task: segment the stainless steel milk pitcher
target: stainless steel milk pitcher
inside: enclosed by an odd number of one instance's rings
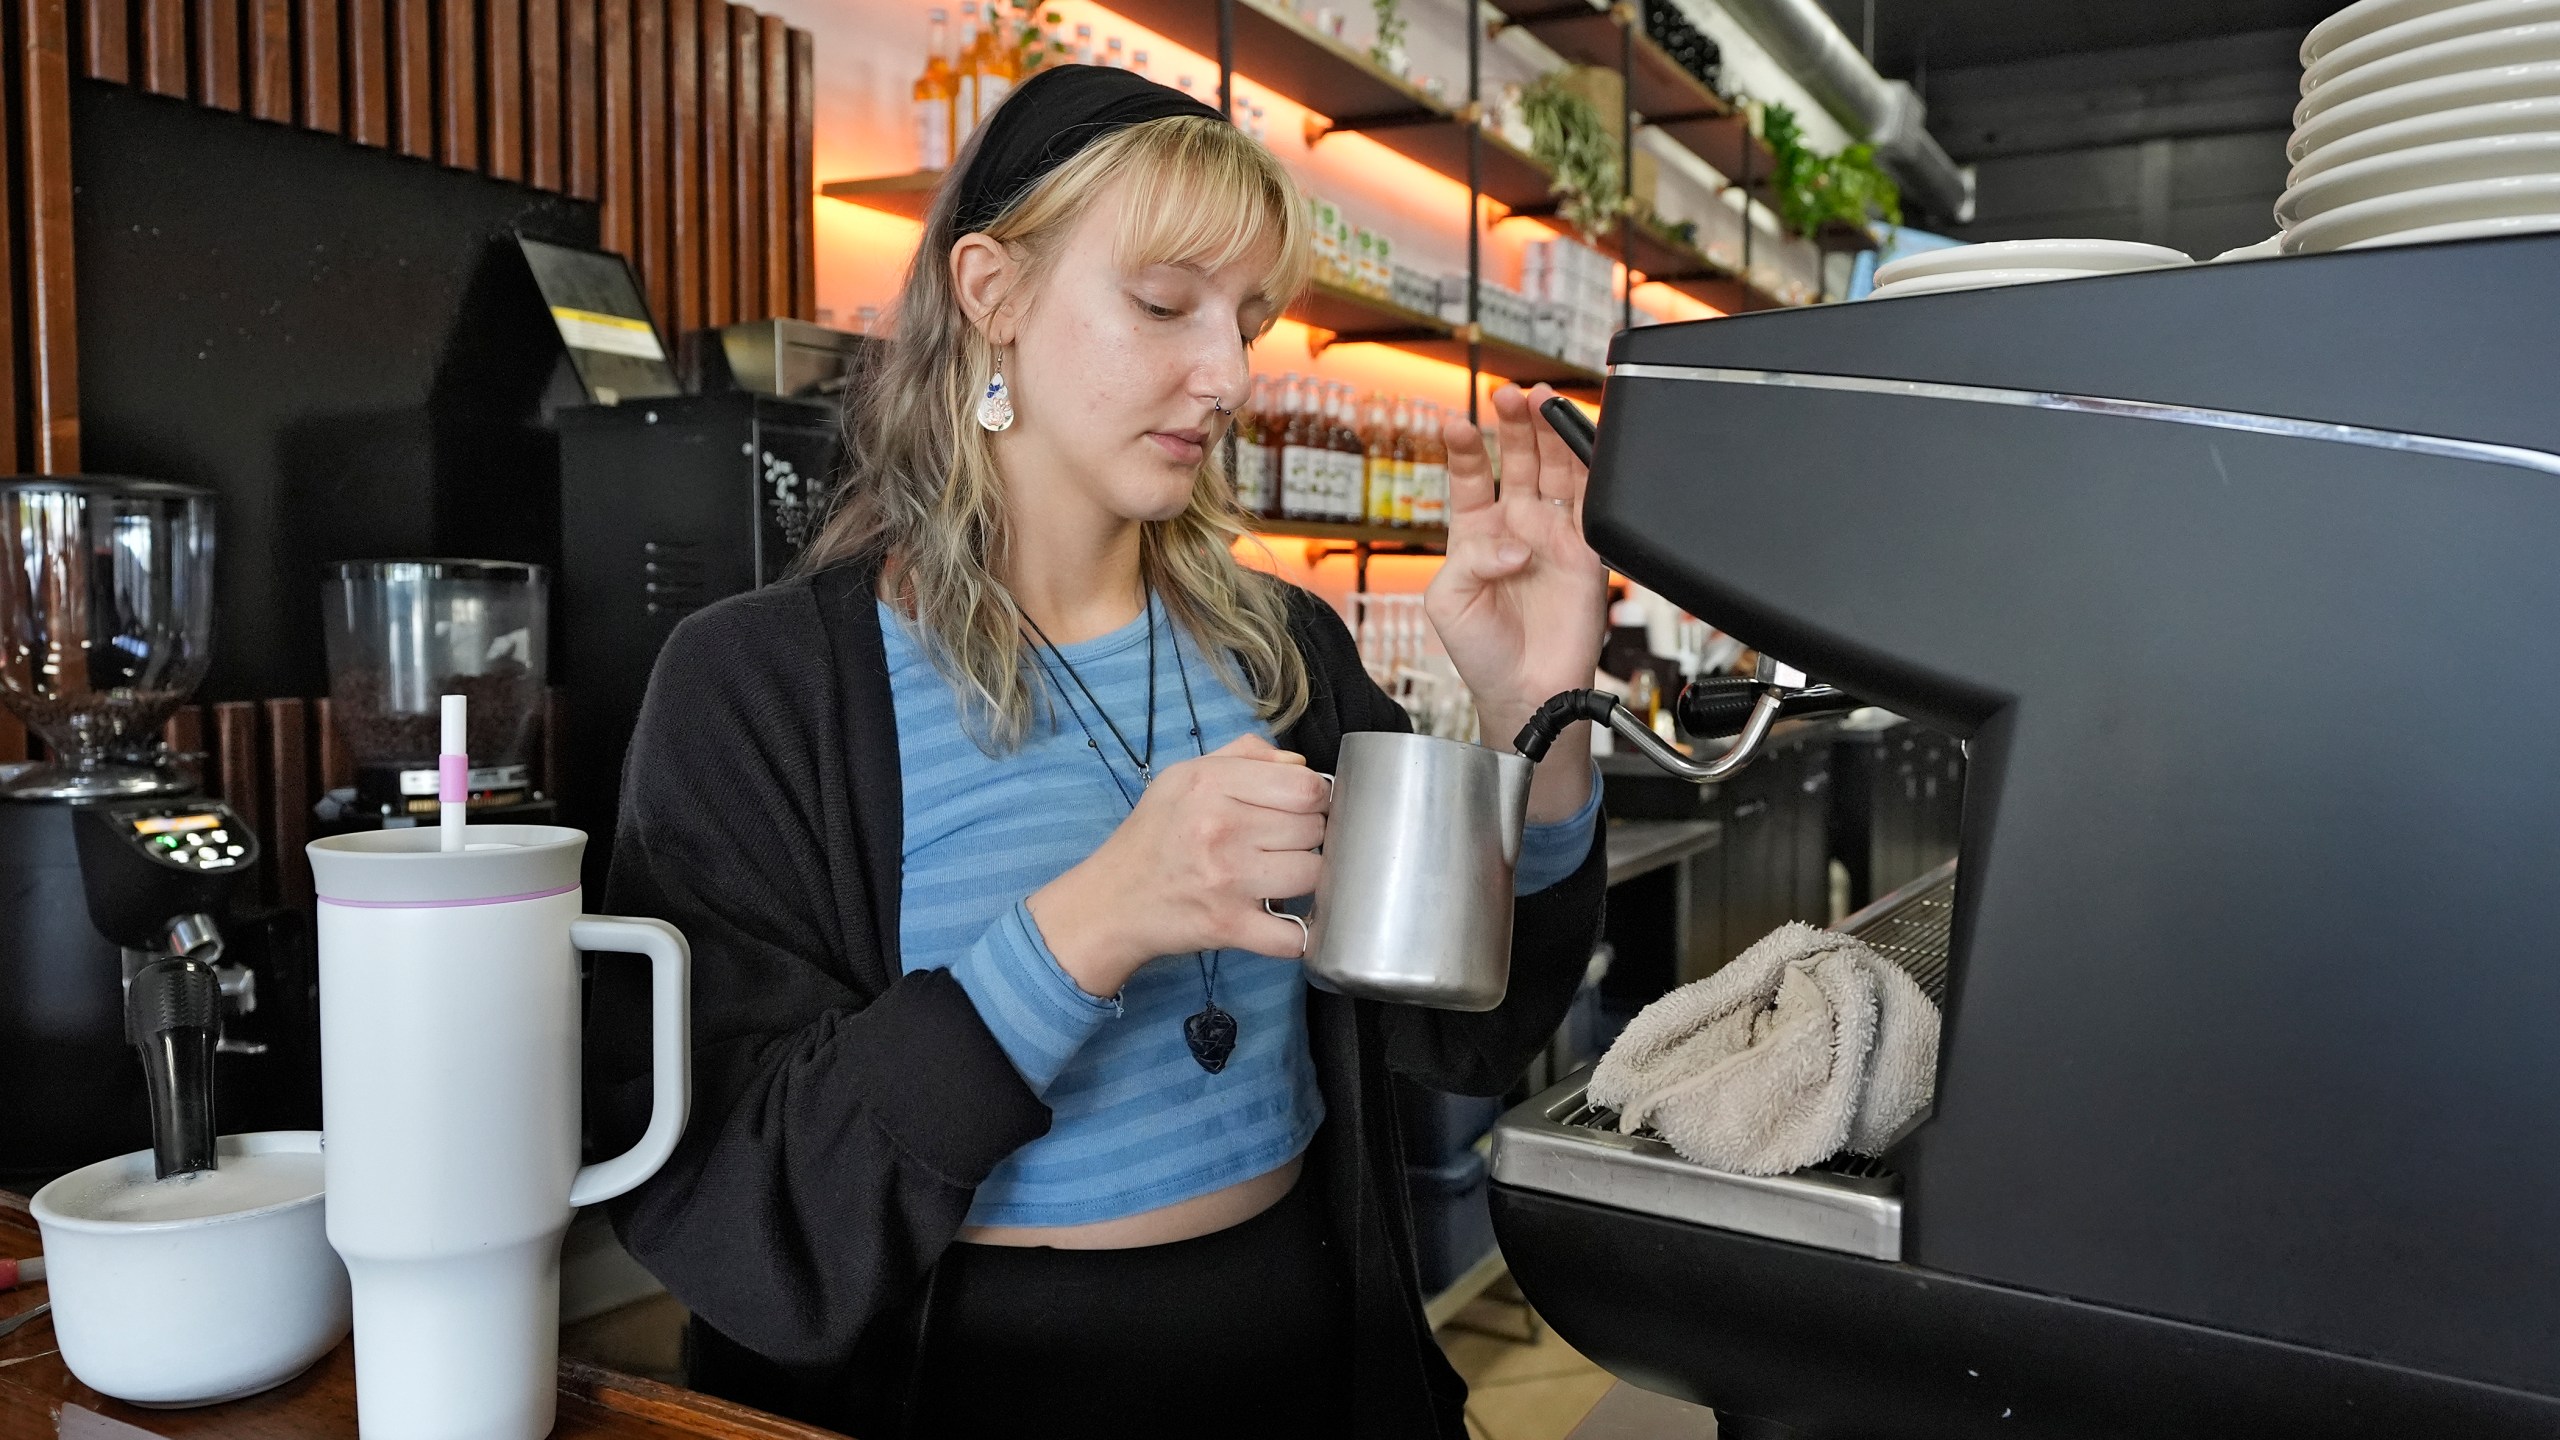
[[[1324,844],[1325,861],[1314,896],[1305,964],[1314,983],[1344,995],[1464,1011],[1493,1010],[1506,994],[1510,963],[1514,875],[1522,844],[1533,765],[1528,758],[1474,744],[1399,732],[1355,732],[1342,738]]]

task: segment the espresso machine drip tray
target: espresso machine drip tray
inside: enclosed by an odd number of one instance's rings
[[[1494,1182],[1660,1217],[1888,1261],[1902,1258],[1900,1179],[1879,1160],[1845,1154],[1816,1166],[1777,1177],[1744,1176],[1710,1169],[1682,1157],[1648,1128],[1621,1134],[1616,1111],[1586,1101],[1586,1071],[1568,1079],[1507,1114],[1493,1132],[1491,1170]],[[1838,928],[1857,936],[1914,977],[1934,1002],[1944,1005],[1956,864],[1951,861],[1847,918]]]

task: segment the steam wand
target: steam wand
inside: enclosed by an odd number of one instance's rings
[[[1778,719],[1856,709],[1864,702],[1829,685],[1806,685],[1802,673],[1764,660],[1757,678],[1713,678],[1691,681],[1674,704],[1679,728],[1698,736],[1734,735],[1730,746],[1712,761],[1698,762],[1660,739],[1644,721],[1606,691],[1585,689],[1563,692],[1541,707],[1515,738],[1515,750],[1534,762],[1542,759],[1562,730],[1578,719],[1606,725],[1663,770],[1690,781],[1718,781],[1748,765]],[[1596,427],[1578,408],[1560,397],[1546,401],[1539,410],[1566,446],[1587,466],[1592,460],[1597,437]]]

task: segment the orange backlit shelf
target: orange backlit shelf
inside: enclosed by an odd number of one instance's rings
[[[1334,131],[1354,131],[1463,184],[1467,176],[1467,128],[1473,108],[1456,108],[1384,70],[1359,51],[1299,23],[1280,0],[1233,0],[1234,44],[1238,73],[1325,118],[1322,127],[1311,121],[1309,140]],[[1218,5],[1210,0],[1105,0],[1111,10],[1212,61],[1218,54]],[[1546,201],[1553,175],[1530,156],[1488,133],[1481,151],[1480,190],[1512,209]]]
[[[1446,550],[1447,532],[1442,526],[1409,527],[1317,521],[1256,518],[1250,524],[1254,532],[1267,537],[1294,538],[1325,542],[1404,546],[1418,552],[1437,554]]]
[[[919,221],[923,219],[944,172],[937,170],[920,170],[904,174],[831,181],[822,185],[820,193],[825,196]]]
[[[1318,333],[1310,346],[1317,354],[1335,344],[1384,344],[1414,354],[1459,365],[1468,364],[1467,343],[1459,328],[1437,318],[1336,284],[1318,281],[1285,313]],[[1604,376],[1551,355],[1491,337],[1480,340],[1481,367],[1485,372],[1526,385],[1545,381],[1561,392],[1590,393],[1600,390]]]
[[[1709,258],[1694,246],[1641,221],[1631,223],[1630,262],[1648,281],[1665,284],[1729,314],[1784,307],[1784,302],[1764,292]]]

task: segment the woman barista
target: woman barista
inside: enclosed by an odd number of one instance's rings
[[[1510,998],[1484,1015],[1378,1005],[1309,992],[1298,968],[1305,927],[1261,902],[1312,890],[1335,750],[1344,732],[1407,727],[1324,602],[1244,568],[1218,438],[1248,384],[1248,349],[1302,282],[1309,261],[1299,196],[1271,156],[1189,97],[1110,68],[1047,70],[1000,107],[937,199],[897,309],[896,338],[848,405],[852,479],[796,579],[710,607],[679,626],[660,657],[630,753],[610,905],[675,922],[693,943],[694,1110],[678,1157],[614,1209],[621,1238],[691,1311],[694,1384],[863,1435],[1462,1435],[1463,1387],[1433,1346],[1417,1295],[1389,1074],[1480,1095],[1505,1088],[1561,1021],[1594,939],[1605,879],[1594,774],[1578,732],[1539,767],[1521,863]],[[1548,695],[1589,682],[1604,627],[1605,573],[1579,533],[1583,470],[1508,386],[1494,397],[1506,464],[1498,493],[1478,431],[1450,426],[1451,542],[1427,608],[1492,737],[1510,736]],[[610,1129],[646,1116],[645,986],[608,973],[595,999],[596,1113]]]

